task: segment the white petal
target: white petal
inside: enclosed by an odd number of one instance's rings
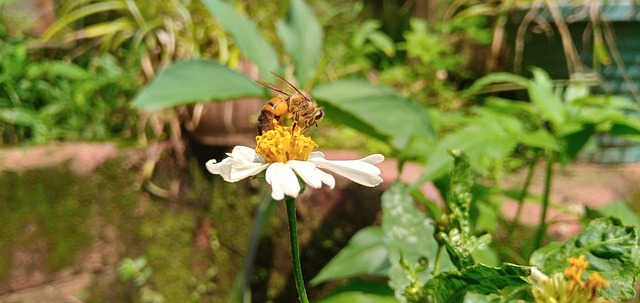
[[[287,162],[287,163],[303,180],[306,183],[310,186],[317,189],[321,187],[323,182],[333,188],[335,185],[335,181],[332,175],[326,173],[318,169],[314,163],[303,161],[292,160]]]
[[[335,187],[335,179],[332,175],[325,172],[316,168],[319,173],[321,174],[322,182],[327,185],[332,189]]]
[[[360,161],[361,161],[374,165],[378,164],[384,161],[385,157],[381,154],[373,154],[359,160]]]
[[[220,174],[226,182],[235,182],[257,174],[261,172],[267,168],[269,164],[265,163],[263,159],[257,155],[254,149],[243,146],[236,146],[228,156],[230,157],[223,159],[219,164],[214,160],[209,160],[206,164],[206,168],[213,174]]]
[[[325,158],[325,156],[323,152],[319,151],[312,151],[309,156],[308,158],[315,158],[319,157],[321,158]]]
[[[347,178],[361,185],[372,187],[379,185],[383,181],[380,175],[381,171],[371,163],[378,163],[381,161],[380,157],[385,158],[380,155],[371,155],[373,156],[366,157],[360,160],[348,160],[332,161],[317,157],[308,159],[309,162],[315,163],[317,167],[327,169]]]
[[[260,156],[256,153],[255,149],[244,146],[239,146],[234,147],[230,155],[232,157],[236,159],[241,160],[253,162],[264,162]]]
[[[296,176],[292,169],[284,163],[276,162],[268,166],[265,176],[267,183],[271,185],[272,191],[272,198],[275,200],[283,200],[285,195],[296,198],[300,191],[300,185]]]
[[[206,164],[206,169],[213,174],[220,174],[226,182],[235,182],[251,176],[253,176],[265,170],[270,165],[265,163],[256,163],[240,161],[234,158],[229,157],[218,163],[214,160],[209,160]]]
[[[231,173],[231,168],[232,162],[231,158],[226,158],[221,162],[219,163],[214,159],[207,161],[205,165],[208,171],[213,174],[217,174],[221,175],[224,179],[227,182]]]
[[[227,182],[235,182],[244,179],[248,177],[254,176],[261,172],[265,170],[270,165],[267,163],[241,163],[237,162],[231,165],[231,169],[228,178]]]

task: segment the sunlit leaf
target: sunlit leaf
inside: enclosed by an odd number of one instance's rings
[[[372,33],[368,37],[369,41],[378,49],[382,50],[387,56],[391,57],[395,55],[395,42],[387,35],[382,32],[377,31]]]
[[[475,264],[471,253],[477,245],[477,239],[471,234],[470,219],[469,213],[472,195],[471,190],[472,185],[471,172],[468,157],[458,150],[450,152],[454,159],[454,167],[451,174],[449,189],[446,201],[448,208],[450,212],[447,217],[448,224],[443,228],[447,229],[438,233],[442,239],[441,243],[444,244],[454,265],[459,269]]]
[[[273,82],[273,76],[271,72],[280,73],[280,67],[276,51],[265,39],[254,22],[242,15],[227,2],[220,0],[203,0],[206,6],[222,27],[232,35],[236,43],[246,56],[257,65],[262,79],[268,82]]]
[[[49,40],[68,25],[80,19],[96,13],[104,13],[115,10],[119,10],[126,11],[127,9],[126,4],[122,1],[102,1],[87,5],[59,17],[56,22],[49,27],[42,35],[41,38],[45,41]]]
[[[396,92],[388,88],[377,86],[363,80],[343,80],[317,86],[312,92],[312,96],[323,105],[329,105],[333,108],[349,114],[336,117],[327,115],[333,120],[355,128],[360,131],[372,133],[379,138],[388,137],[392,146],[398,150],[405,149],[412,136],[421,136],[431,140],[435,137],[429,116],[425,109],[417,101],[401,96]]]
[[[162,70],[151,83],[138,94],[133,101],[132,106],[149,111],[153,111],[190,103],[210,101],[222,101],[251,96],[261,96],[264,92],[256,83],[246,76],[214,61],[206,60],[192,60],[177,62]]]
[[[318,303],[342,303],[346,302],[353,303],[398,303],[391,289],[383,282],[360,280],[353,280],[345,285],[341,285],[319,300]]]
[[[630,208],[626,202],[621,200],[608,203],[598,209],[591,209],[586,206],[586,214],[588,218],[594,219],[600,217],[604,217],[611,216],[620,219],[623,224],[628,225],[634,226],[637,234],[640,229],[640,218],[636,214],[634,210]]]
[[[295,77],[302,88],[314,74],[321,54],[323,42],[323,34],[322,29],[311,7],[306,4],[303,0],[292,0],[290,3],[290,9],[285,20],[280,21],[277,26],[277,32],[285,48],[292,56],[295,63]]]
[[[111,35],[127,30],[133,31],[136,25],[127,17],[123,17],[118,19],[107,22],[95,24],[87,26],[83,29],[73,33],[69,34],[67,37],[68,40],[74,40],[88,38],[93,38],[102,36],[107,35]]]
[[[529,86],[529,79],[521,76],[510,73],[496,72],[498,73],[492,73],[479,79],[473,83],[469,90],[474,93],[481,93],[486,90],[490,90],[492,91],[495,89],[488,89],[487,87],[492,85],[503,84],[507,84],[512,86],[503,85],[501,90],[505,90],[524,89]]]
[[[501,289],[510,286],[518,286],[527,284],[525,277],[529,276],[530,272],[530,267],[509,264],[505,264],[499,267],[493,267],[480,264],[467,268],[460,272],[443,273],[428,281],[424,287],[424,291],[433,298],[434,303],[462,303],[467,292],[473,292],[481,294],[499,294]]]
[[[38,114],[34,111],[26,108],[14,107],[16,108],[4,108],[0,109],[0,121],[2,121],[11,124],[26,126],[31,126],[39,123]]]
[[[610,283],[609,287],[604,288],[600,291],[601,295],[610,300],[621,300],[633,298],[634,294],[635,277],[640,273],[640,251],[638,247],[638,238],[633,226],[624,226],[618,218],[607,217],[595,219],[580,233],[565,243],[553,243],[536,251],[531,257],[530,263],[548,275],[558,272],[569,266],[567,258],[583,256],[590,265],[586,273],[597,272]]]
[[[566,111],[561,98],[554,90],[552,81],[547,73],[540,69],[536,68],[531,70],[534,76],[533,81],[530,81],[528,88],[528,93],[531,101],[546,119],[552,123],[556,129],[561,129],[566,119]]]
[[[92,74],[85,69],[75,64],[63,61],[49,61],[36,65],[31,65],[27,67],[27,76],[30,78],[40,78],[38,77],[49,78],[60,77],[71,80],[83,80],[91,78]]]
[[[519,135],[519,141],[525,145],[530,147],[534,147],[556,151],[560,151],[561,147],[554,136],[545,129],[539,129],[532,132],[527,132]]]
[[[402,293],[411,282],[400,262],[401,258],[409,264],[418,264],[420,259],[427,259],[428,267],[419,272],[417,277],[422,285],[432,276],[436,258],[438,245],[434,237],[434,222],[426,217],[422,211],[418,210],[409,193],[407,185],[400,183],[396,183],[382,195],[382,206],[383,212],[382,223],[383,239],[388,252],[391,265],[389,272],[389,284],[395,291],[396,295],[399,299]],[[448,258],[442,258],[440,266],[441,270],[453,268]]]
[[[456,149],[460,150],[469,156],[472,169],[482,174],[487,174],[493,162],[504,158],[511,154],[518,143],[518,137],[522,130],[521,122],[514,117],[497,115],[493,113],[487,112],[472,121],[465,127],[448,135],[437,142],[433,149],[429,151],[428,161],[425,168],[411,188],[417,188],[425,182],[433,180],[441,176],[450,170],[453,160],[446,151]]]
[[[361,230],[352,237],[347,246],[340,251],[311,281],[311,284],[315,285],[329,280],[354,276],[363,274],[380,275],[386,274],[389,266],[388,259],[388,254],[382,240],[382,230],[378,227],[368,227]]]
[[[357,29],[351,38],[351,47],[360,47],[364,46],[368,36],[372,33],[378,30],[381,26],[381,22],[376,19],[368,19],[359,24]]]

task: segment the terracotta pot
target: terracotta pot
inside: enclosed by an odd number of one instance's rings
[[[195,104],[187,107],[183,119],[183,123],[191,138],[201,144],[212,146],[233,146],[237,145],[254,146],[257,133],[257,118],[266,101],[258,98],[252,98],[218,103]]]

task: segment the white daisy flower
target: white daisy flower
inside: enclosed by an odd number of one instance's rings
[[[334,176],[322,170],[327,170],[347,178],[359,184],[370,187],[378,186],[383,180],[380,176],[381,172],[375,165],[384,161],[384,156],[380,154],[374,154],[358,160],[326,160],[322,151],[311,152],[317,145],[313,140],[299,133],[299,129],[292,134],[291,127],[277,125],[274,130],[270,130],[256,137],[258,146],[254,149],[244,146],[237,146],[229,153],[227,158],[218,163],[214,160],[209,160],[206,164],[207,169],[213,174],[220,174],[226,182],[235,182],[256,175],[266,170],[265,179],[272,189],[272,199],[281,200],[286,196],[297,197],[301,189],[298,179],[298,175],[308,186],[318,189],[324,184],[332,188],[336,185]]]

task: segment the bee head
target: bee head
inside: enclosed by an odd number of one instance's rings
[[[324,111],[321,108],[317,110],[314,115],[314,119],[313,119],[317,126],[317,122],[318,122],[323,119],[324,115]]]

